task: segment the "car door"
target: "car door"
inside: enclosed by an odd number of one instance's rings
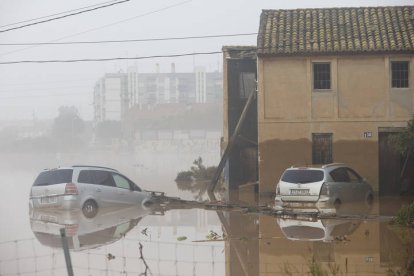
[[[341,167],[334,170],[330,173],[331,176],[334,181],[334,183],[332,183],[331,196],[335,197],[339,199],[343,202],[349,201],[349,200],[352,196],[352,183],[350,183],[349,177],[345,167]]]
[[[116,204],[117,202],[116,190],[115,183],[110,172],[102,170],[92,170],[93,178],[93,193],[99,207],[108,207]]]
[[[112,176],[114,180],[114,182],[116,186],[117,199],[119,204],[136,204],[142,202],[143,198],[143,194],[135,189],[134,188],[133,183],[128,179],[122,175],[117,173],[112,173]]]
[[[347,172],[350,182],[352,186],[352,199],[355,201],[359,201],[363,200],[365,196],[364,185],[362,178],[353,170],[349,168],[346,168]]]

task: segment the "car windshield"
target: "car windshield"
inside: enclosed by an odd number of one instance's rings
[[[282,181],[292,183],[309,183],[322,181],[324,177],[324,175],[323,171],[317,170],[301,169],[303,170],[289,170],[285,171],[282,177]]]
[[[39,174],[34,183],[33,186],[43,186],[62,183],[68,183],[72,181],[72,177],[73,169],[59,169],[61,170],[45,171]]]

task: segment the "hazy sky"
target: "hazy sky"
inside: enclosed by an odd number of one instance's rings
[[[9,25],[15,23],[107,2],[106,0],[0,0],[0,43],[23,43],[119,40],[252,33],[258,32],[259,18],[262,9],[281,9],[331,7],[413,5],[414,1],[398,0],[361,0],[357,1],[317,0],[310,1],[298,0],[281,1],[275,0],[163,0],[151,1],[133,0],[109,7],[45,23],[5,32],[1,31],[31,22]],[[160,64],[161,72],[170,72],[170,63],[175,62],[177,72],[191,72],[194,66],[205,66],[209,71],[222,69],[222,54],[215,55],[173,58],[164,58],[140,60],[93,62],[0,65],[0,121],[32,118],[45,119],[56,117],[59,105],[74,105],[78,107],[82,117],[87,120],[93,119],[92,93],[95,82],[106,73],[124,71],[130,66],[137,66],[139,72],[154,72],[156,63]],[[256,45],[256,35],[220,38],[103,44],[87,44],[24,46],[10,46],[0,45],[0,62],[30,60],[50,60],[125,57],[135,57],[221,51],[222,45]]]

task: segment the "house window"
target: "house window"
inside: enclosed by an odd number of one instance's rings
[[[312,136],[312,163],[315,164],[326,164],[331,163],[333,162],[332,153],[332,140],[333,134],[331,133],[313,133]]]
[[[391,62],[392,83],[392,88],[408,88],[409,86],[409,62],[407,61],[395,61]]]
[[[313,88],[316,89],[331,89],[331,64],[329,63],[313,63]]]

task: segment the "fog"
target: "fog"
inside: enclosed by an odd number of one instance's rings
[[[317,7],[353,6],[408,5],[412,1],[376,1],[372,0],[356,1],[247,1],[202,1],[198,0],[180,1],[143,1],[133,0],[124,3],[32,26],[0,33],[0,62],[32,60],[62,60],[95,58],[138,57],[220,51],[223,45],[256,45],[256,35],[214,38],[124,43],[52,45],[32,46],[4,45],[10,43],[31,43],[120,40],[181,37],[254,33],[258,31],[260,13],[262,9],[283,9]],[[176,72],[192,72],[195,66],[204,66],[207,71],[222,70],[222,54],[170,58],[97,62],[56,63],[34,64],[30,63],[14,64],[0,64],[0,121],[43,119],[52,119],[58,115],[58,107],[62,105],[73,105],[77,107],[82,118],[86,120],[93,120],[93,88],[97,80],[106,73],[125,72],[129,66],[136,66],[139,72],[155,72],[155,63],[160,63],[160,72],[168,72],[172,61],[176,64]],[[69,11],[102,3],[98,1],[43,1],[1,0],[0,5],[0,29],[4,30],[32,22],[28,22],[15,25],[11,24]]]
[[[50,244],[57,234],[44,238],[56,227],[78,227],[79,232],[92,227],[111,231],[94,236],[94,231],[84,231],[93,236],[89,241],[104,237],[102,242],[83,248],[81,242],[72,244],[74,265],[80,275],[136,274],[147,275],[147,267],[139,253],[138,247],[142,242],[152,275],[257,275],[259,271],[269,275],[295,272],[299,275],[305,273],[316,255],[326,264],[341,265],[339,271],[348,273],[348,255],[351,264],[349,270],[353,274],[385,274],[387,267],[400,267],[413,260],[412,256],[397,256],[400,251],[406,252],[411,245],[400,241],[397,234],[387,228],[387,217],[395,213],[401,203],[383,205],[392,209],[379,219],[380,203],[376,201],[370,213],[356,220],[334,221],[306,217],[304,221],[276,218],[270,215],[236,212],[224,214],[228,220],[227,230],[222,220],[223,212],[217,211],[176,209],[160,212],[144,208],[145,214],[124,211],[101,213],[95,218],[85,218],[79,213],[34,213],[28,203],[33,182],[41,170],[76,165],[90,165],[114,168],[145,190],[165,192],[168,196],[191,200],[204,200],[206,190],[195,185],[190,188],[178,185],[175,180],[179,172],[188,171],[199,157],[205,167],[218,166],[223,149],[223,64],[222,47],[226,45],[255,45],[262,9],[324,8],[331,7],[412,5],[412,1],[394,0],[272,1],[226,0],[146,1],[132,0],[60,19],[12,30],[7,29],[59,16],[63,13],[114,1],[104,2],[88,0],[0,0],[0,169],[3,197],[0,203],[0,275],[61,275],[66,274],[62,248]],[[130,71],[146,81],[150,94],[137,94],[124,103],[120,89],[130,85]],[[104,91],[116,98],[117,107],[104,115],[96,95]],[[302,223],[322,235],[315,239],[298,237]],[[204,94],[197,92],[199,82],[206,86]],[[385,240],[389,235],[394,239],[391,247]],[[289,227],[297,232],[287,234]],[[201,72],[203,81],[197,79]],[[373,212],[377,219],[370,219]]]

